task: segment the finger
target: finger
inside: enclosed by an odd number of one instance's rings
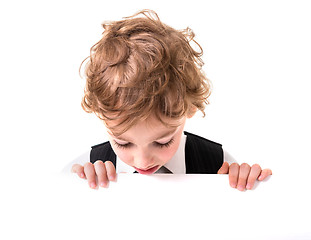
[[[228,174],[229,170],[229,163],[228,162],[224,162],[220,169],[218,170],[217,174]]]
[[[256,180],[260,174],[261,172],[261,168],[258,164],[254,164],[251,168],[248,178],[246,188],[248,189],[252,189]]]
[[[231,187],[236,188],[239,175],[239,168],[240,168],[238,164],[236,163],[232,163],[229,167],[229,182]]]
[[[88,181],[89,186],[94,189],[96,188],[96,178],[94,166],[92,163],[89,162],[84,165],[84,170],[86,177]]]
[[[240,167],[239,176],[237,188],[238,190],[243,191],[245,190],[247,181],[250,171],[251,168],[250,167],[247,163],[242,163]]]
[[[74,164],[71,169],[71,170],[72,173],[76,173],[79,177],[84,178],[85,178],[84,169],[84,167],[79,164]]]
[[[98,180],[98,184],[102,187],[108,188],[108,180],[106,168],[104,162],[100,161],[102,160],[97,160],[94,164],[95,173],[96,173]]]
[[[270,175],[272,175],[272,171],[269,169],[265,169],[263,170],[262,170],[260,175],[258,179],[260,181],[264,180],[264,179]]]
[[[116,179],[116,170],[114,164],[110,161],[106,161],[105,164],[107,172],[107,174],[109,181],[114,181],[115,183]]]

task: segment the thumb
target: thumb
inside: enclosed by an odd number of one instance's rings
[[[218,171],[217,174],[228,174],[229,170],[229,163],[228,162],[224,162],[222,166]]]

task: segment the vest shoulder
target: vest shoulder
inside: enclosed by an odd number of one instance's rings
[[[100,160],[104,162],[107,161],[111,161],[115,166],[116,168],[116,156],[113,150],[109,141],[92,146],[91,148],[90,159],[91,164],[92,163],[94,163],[98,160]]]
[[[219,169],[223,163],[223,152],[222,145],[207,139],[188,132],[184,132],[187,137],[186,142],[185,151],[186,169],[186,173],[191,174],[195,173],[204,174],[216,174]]]
[[[184,131],[184,133],[187,137],[187,139],[194,141],[198,141],[208,143],[206,144],[216,145],[221,147],[222,145],[222,144],[215,142],[200,136],[196,135],[195,134]]]

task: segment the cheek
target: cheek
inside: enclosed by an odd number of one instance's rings
[[[156,151],[156,154],[157,158],[161,160],[161,161],[166,163],[168,161],[173,157],[176,152],[178,148],[179,144],[175,143],[174,144],[169,147],[170,148],[165,148],[165,147]]]
[[[112,142],[111,145],[114,152],[117,156],[119,158],[124,162],[128,164],[132,163],[131,162],[131,158],[132,160],[131,153],[130,155],[129,151],[123,149],[119,149],[118,147],[113,146]]]

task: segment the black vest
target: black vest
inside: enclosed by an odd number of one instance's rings
[[[187,137],[186,139],[185,152],[186,174],[194,174],[196,173],[200,174],[216,174],[218,170],[219,170],[223,163],[223,152],[222,145],[206,139],[202,137],[189,133],[185,131],[184,133]],[[116,155],[113,150],[111,146],[109,141],[93,146],[90,155],[90,162],[94,164],[97,160],[106,161],[111,161],[116,167]]]

